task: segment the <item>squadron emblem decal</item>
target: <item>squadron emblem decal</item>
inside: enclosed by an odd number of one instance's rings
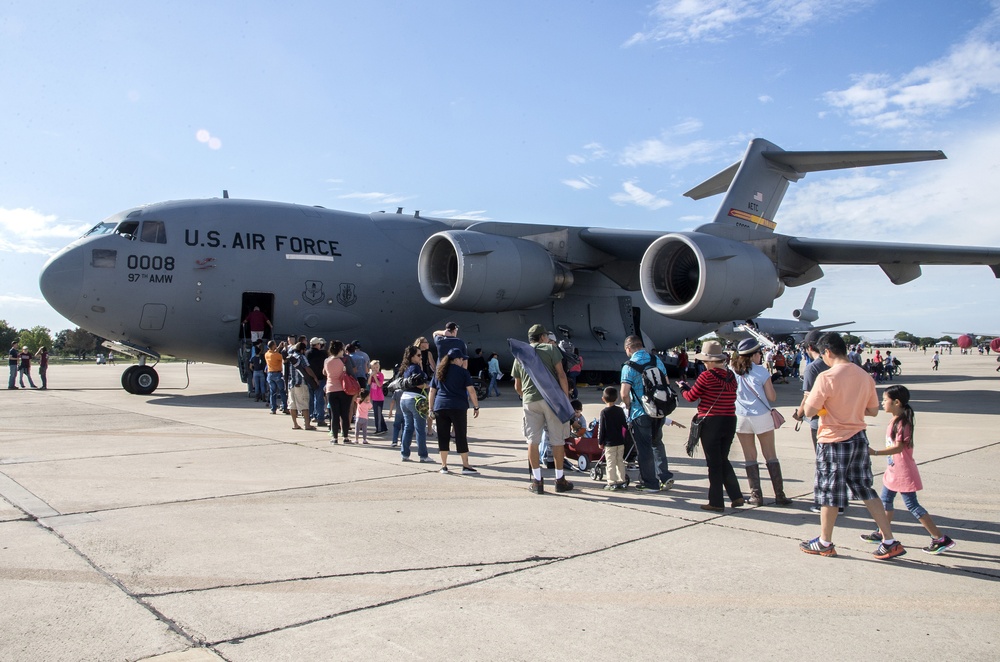
[[[356,288],[354,283],[341,283],[339,287],[339,292],[337,296],[337,301],[342,305],[346,307],[350,306],[357,302]]]
[[[320,281],[310,280],[305,282],[305,288],[302,294],[302,300],[311,305],[317,305],[325,299],[325,294],[323,290],[323,283]]]

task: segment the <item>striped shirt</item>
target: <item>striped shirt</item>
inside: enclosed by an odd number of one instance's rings
[[[735,405],[737,386],[737,381],[734,374],[726,368],[706,370],[699,375],[694,385],[688,390],[682,392],[683,397],[690,402],[698,401],[698,414],[705,416],[736,416]]]

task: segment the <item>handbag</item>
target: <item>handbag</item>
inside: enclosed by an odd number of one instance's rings
[[[693,457],[695,448],[696,448],[700,440],[701,430],[705,417],[696,413],[693,417],[689,429],[689,433],[685,448],[686,452],[689,457]]]
[[[341,385],[343,392],[350,396],[355,396],[360,392],[361,388],[358,381],[347,369],[347,365],[345,360],[345,369],[340,377]]]
[[[785,417],[778,411],[770,406],[769,402],[760,396],[749,382],[748,380],[746,384],[758,399],[765,404],[769,408],[769,412],[771,416],[775,430],[781,427],[785,422]]]

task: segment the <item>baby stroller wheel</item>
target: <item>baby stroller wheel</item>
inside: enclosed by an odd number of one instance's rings
[[[628,487],[630,483],[630,478],[626,472],[626,474],[623,483],[625,487]]]
[[[578,466],[580,471],[585,471],[588,465],[588,461],[586,455],[580,455],[578,459]]]
[[[596,481],[600,479],[598,475],[598,467],[594,466],[595,467],[592,467],[590,471],[590,475],[591,479]]]
[[[603,480],[605,476],[605,468],[602,466],[597,465],[595,469],[597,476],[597,480]]]

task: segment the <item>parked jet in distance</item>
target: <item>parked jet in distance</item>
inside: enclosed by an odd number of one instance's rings
[[[417,213],[350,213],[294,204],[230,199],[187,200],[145,205],[114,214],[52,257],[41,272],[40,288],[47,301],[68,320],[141,357],[121,378],[130,393],[151,394],[158,385],[157,373],[146,361],[164,354],[223,364],[239,364],[246,349],[242,321],[256,305],[271,319],[277,337],[284,333],[364,341],[365,351],[391,366],[407,344],[452,320],[461,326],[460,335],[473,347],[501,351],[508,337],[523,338],[529,325],[541,322],[559,338],[570,338],[592,370],[617,370],[624,358],[622,343],[627,334],[641,334],[648,346],[663,349],[709,332],[727,320],[752,318],[771,305],[787,286],[803,285],[824,276],[820,264],[877,264],[897,285],[919,277],[921,264],[986,264],[1000,278],[1000,248],[881,243],[803,238],[775,234],[775,215],[789,184],[814,171],[944,159],[941,151],[787,152],[764,139],[753,139],[738,162],[684,194],[695,200],[726,192],[715,220],[685,233],[428,218]]]
[[[818,321],[819,313],[813,306],[816,288],[811,288],[803,306],[791,312],[794,319],[764,318],[756,318],[751,320],[737,321],[733,321],[719,327],[716,331],[717,335],[727,341],[735,343],[751,335],[741,328],[751,321],[758,331],[779,343],[783,342],[793,346],[802,341],[809,331],[816,330],[833,329],[853,324],[854,321],[814,326],[812,322]]]

